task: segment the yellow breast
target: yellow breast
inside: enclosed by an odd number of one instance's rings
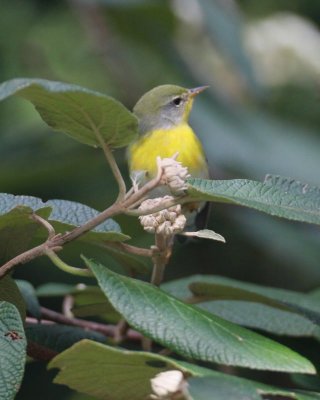
[[[179,152],[177,160],[181,162],[183,166],[188,167],[189,173],[194,177],[208,178],[208,169],[203,149],[200,142],[189,125],[185,123],[171,129],[165,130],[159,129],[146,134],[139,139],[129,147],[129,164],[130,172],[137,171],[147,171],[150,178],[154,176],[157,172],[156,161],[157,155],[162,158],[171,157],[177,152]]]

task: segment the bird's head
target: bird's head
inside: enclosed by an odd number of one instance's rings
[[[174,85],[161,85],[145,93],[138,101],[133,110],[139,121],[141,134],[156,129],[169,129],[182,123],[187,121],[192,107],[194,97],[209,86],[204,86],[188,89]]]

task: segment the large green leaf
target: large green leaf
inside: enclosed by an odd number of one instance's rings
[[[61,131],[71,136],[75,139],[86,144],[96,146],[100,145],[97,135],[100,135],[106,143],[112,147],[122,147],[127,145],[137,136],[137,120],[135,116],[124,107],[121,103],[106,95],[75,85],[39,79],[22,79],[15,79],[5,82],[0,85],[0,100],[1,100],[13,95],[18,95],[30,101],[34,105],[44,121],[55,130]]]
[[[0,398],[3,400],[13,400],[18,391],[23,377],[26,354],[26,340],[20,315],[16,307],[12,304],[7,302],[1,301],[0,304],[0,366]]]
[[[69,231],[85,223],[89,220],[98,215],[98,211],[80,203],[64,200],[51,200],[44,202],[38,198],[30,196],[15,196],[10,194],[0,193],[0,236],[2,232],[10,243],[14,233],[18,232],[25,237],[30,240],[36,233],[42,237],[48,233],[42,228],[40,229],[39,224],[29,218],[33,211],[48,219],[58,233]],[[121,233],[119,225],[110,218],[89,232],[82,236],[80,240],[91,241],[122,241],[128,239],[129,237]],[[15,228],[8,238],[8,229],[10,232]]]
[[[239,281],[224,277],[204,275],[195,275],[190,277],[171,282],[162,286],[169,292],[185,298],[190,296],[190,291],[197,297],[199,302],[204,302],[210,300],[240,300],[261,303],[281,310],[273,310],[273,315],[277,315],[283,317],[283,327],[281,331],[284,329],[289,331],[292,323],[294,323],[297,329],[302,333],[301,328],[306,329],[309,334],[319,338],[319,328],[315,325],[320,325],[320,317],[319,308],[320,304],[319,299],[315,296],[308,294],[282,289],[267,287]],[[258,319],[255,324],[267,326]],[[297,314],[301,315],[304,319],[297,319]],[[284,310],[279,314],[274,312]],[[266,318],[261,314],[260,319]],[[245,324],[246,318],[244,316],[243,323]],[[302,324],[306,325],[303,327],[298,327]],[[238,315],[238,324],[240,319]]]
[[[311,337],[320,338],[320,331],[319,327],[308,319],[302,316],[292,312],[286,311],[263,304],[248,301],[218,300],[201,303],[198,306],[202,309],[219,316],[227,320],[249,328],[259,329],[273,334],[297,337]]]
[[[163,371],[180,370],[188,380],[188,385],[190,400],[228,399],[264,400],[263,395],[278,395],[288,399],[309,400],[318,398],[294,392],[269,386],[261,383],[227,375],[219,372],[188,363],[146,352],[136,352],[115,348],[88,340],[82,340],[54,358],[49,365],[49,369],[60,368],[54,380],[55,383],[67,385],[71,388],[103,400],[139,400],[146,399],[152,392],[150,380]],[[235,397],[237,393],[240,397]]]
[[[195,198],[225,203],[231,203],[248,207],[276,216],[298,221],[320,224],[320,188],[313,186],[287,178],[283,177],[268,176],[264,183],[260,182],[240,179],[230,180],[216,180],[216,181],[193,178],[188,180],[189,185],[188,194]]]
[[[61,354],[55,357],[49,364],[49,368],[59,368],[60,370],[54,381],[56,383],[64,384],[76,390],[93,396],[96,398],[106,400],[141,400],[146,398],[152,392],[150,381],[157,374],[164,371],[172,369],[181,369],[174,360],[154,354],[143,352],[136,352],[117,349],[87,340],[83,340]]]
[[[97,277],[99,285],[115,309],[121,313],[131,326],[166,347],[184,356],[201,360],[258,369],[282,371],[288,371],[295,370],[300,372],[313,373],[314,369],[310,362],[291,350],[269,339],[263,337],[190,305],[185,304],[181,301],[146,283],[114,273],[106,268],[91,261],[84,261]]]
[[[210,399],[215,400],[250,400],[279,399],[288,400],[292,399],[301,400],[315,400],[320,398],[320,395],[316,393],[308,393],[304,394],[290,390],[283,390],[246,379],[220,374],[216,374],[216,376],[193,377],[188,380],[188,391],[190,395],[190,400],[206,400]]]

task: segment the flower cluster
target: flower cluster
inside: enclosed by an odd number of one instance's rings
[[[160,182],[168,186],[171,192],[174,196],[178,196],[184,194],[184,192],[187,188],[186,179],[191,176],[189,175],[187,167],[182,166],[181,162],[176,161],[177,153],[171,158],[165,158],[161,159],[159,165],[162,169],[163,173],[162,178]]]
[[[181,205],[179,204],[162,210],[155,213],[139,217],[141,223],[143,227],[147,232],[160,234],[166,236],[170,236],[182,232],[185,226],[186,222],[186,218],[181,212]],[[171,196],[165,196],[159,198],[151,199],[147,199],[140,205],[139,210],[144,211],[160,206],[165,203],[169,201],[175,199]]]

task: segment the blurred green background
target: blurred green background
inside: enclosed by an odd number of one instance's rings
[[[320,186],[320,34],[319,29],[320,3],[313,0],[177,0],[166,1],[120,0],[2,0],[0,18],[0,76],[2,81],[18,77],[35,77],[70,82],[106,93],[120,100],[130,109],[144,92],[159,84],[172,83],[190,87],[209,84],[211,88],[197,99],[192,115],[192,123],[204,144],[213,177],[217,179],[242,178],[261,180],[269,173],[287,176]],[[170,279],[195,273],[219,274],[249,281],[299,290],[308,290],[320,285],[320,233],[316,227],[282,220],[234,206],[214,205],[209,227],[226,237],[227,245],[203,241],[183,246],[177,244],[165,278]],[[49,130],[31,105],[20,99],[9,99],[0,105],[0,191],[37,196],[43,199],[61,198],[82,202],[101,211],[116,197],[116,186],[101,151],[79,144],[66,136]],[[70,392],[60,387],[48,390],[48,378],[42,366],[33,364],[28,367],[27,377],[18,398],[71,399]],[[38,260],[32,264],[18,268],[14,276],[32,281],[35,286],[48,281],[71,281],[70,277],[59,272],[45,260]],[[78,255],[80,251],[116,269],[116,264],[110,257],[91,248],[81,248],[73,244],[64,251],[64,258],[75,264],[80,262]],[[144,234],[134,218],[118,217],[123,231],[133,236],[133,242],[140,245],[150,245],[152,237]],[[116,151],[116,156],[128,182],[125,151]],[[35,388],[30,376],[41,377],[42,384]]]

